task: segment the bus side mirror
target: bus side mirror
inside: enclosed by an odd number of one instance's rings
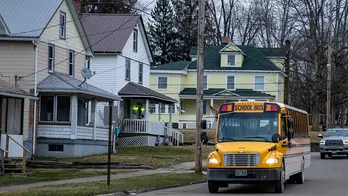
[[[280,141],[281,139],[281,135],[277,133],[274,133],[272,136],[272,142],[275,142],[276,143]]]

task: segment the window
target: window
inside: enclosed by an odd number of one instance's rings
[[[156,113],[156,105],[154,103],[150,103],[149,106],[149,113],[152,114]]]
[[[236,89],[235,88],[235,76],[227,76],[227,89],[232,90]]]
[[[70,96],[41,96],[40,99],[40,121],[45,122],[70,122]]]
[[[160,113],[163,113],[161,114],[165,113],[165,109],[166,107],[165,106],[167,105],[163,104],[160,104]]]
[[[228,66],[235,66],[235,55],[230,54],[229,56],[228,54],[227,65]]]
[[[133,51],[136,52],[137,52],[138,46],[138,29],[134,29],[133,34]]]
[[[167,84],[168,86],[167,81],[167,77],[158,77],[157,86],[158,89],[167,89]]]
[[[66,13],[62,12],[60,12],[60,16],[59,31],[59,35],[61,39],[65,39],[66,37]]]
[[[48,147],[48,151],[54,151],[63,152],[64,150],[64,145],[59,145],[49,144]]]
[[[139,84],[143,84],[143,63],[139,63],[139,80],[138,78],[139,81],[138,82]]]
[[[204,115],[207,114],[207,101],[205,100],[203,100],[203,113]]]
[[[255,90],[264,90],[265,88],[264,80],[264,76],[255,76]]]
[[[55,64],[54,66],[55,62],[55,46],[53,45],[48,45],[48,70],[51,74],[52,73],[54,72]]]
[[[126,62],[125,65],[126,63],[125,74],[125,79],[126,81],[130,81],[130,73],[131,75],[130,70],[131,72],[130,67],[130,59],[126,58]]]
[[[85,66],[86,68],[90,69],[90,58],[91,57],[87,56],[85,58],[86,65]]]
[[[204,76],[204,89],[208,89],[207,78],[209,76],[205,75]]]
[[[40,112],[40,121],[53,122],[54,120],[54,96],[42,96],[40,99],[40,105],[41,103]]]
[[[175,104],[172,104],[168,106],[168,110],[170,110],[167,112],[174,114],[175,114]]]
[[[69,52],[69,75],[74,77],[75,63],[75,51],[71,50]]]
[[[57,110],[56,114],[57,118],[57,122],[69,122],[70,120],[70,96],[57,96]]]

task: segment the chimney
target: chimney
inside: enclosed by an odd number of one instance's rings
[[[75,6],[76,9],[79,14],[81,13],[81,1],[79,0],[74,0]]]
[[[222,37],[221,40],[221,44],[229,44],[230,42],[230,41],[229,37]]]

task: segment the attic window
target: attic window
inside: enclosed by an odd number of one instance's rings
[[[66,13],[65,13],[61,11],[60,14],[59,30],[59,35],[61,39],[66,39]]]
[[[136,52],[138,51],[138,29],[134,29],[133,36],[133,51]]]
[[[227,66],[235,66],[235,55],[233,54],[229,54],[227,60]]]

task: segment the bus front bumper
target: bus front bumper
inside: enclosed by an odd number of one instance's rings
[[[245,168],[231,169],[233,168],[224,169],[220,169],[210,168],[207,173],[208,175],[208,180],[211,181],[217,181],[229,183],[248,183],[248,182],[252,183],[259,182],[272,181],[279,180],[280,178],[280,168],[255,169]]]

